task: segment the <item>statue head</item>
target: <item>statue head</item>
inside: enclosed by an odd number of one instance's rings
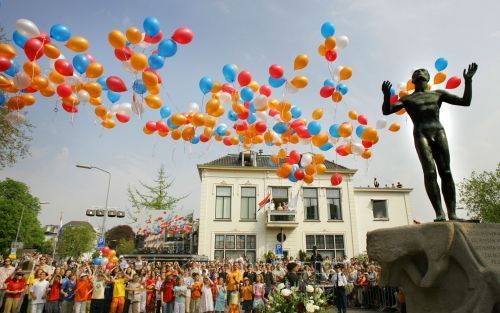
[[[428,71],[426,69],[422,68],[414,71],[412,75],[412,81],[415,86],[416,91],[417,90],[425,90],[430,79],[430,75]]]

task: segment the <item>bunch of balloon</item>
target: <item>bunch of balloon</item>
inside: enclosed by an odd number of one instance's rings
[[[314,180],[314,174],[323,174],[327,169],[324,163],[326,157],[322,154],[307,153],[301,154],[295,150],[290,151],[288,156],[285,149],[280,149],[277,154],[271,155],[271,162],[279,167],[278,168],[275,174],[279,177],[287,179],[292,182],[302,181],[307,184],[311,184]]]
[[[101,266],[109,270],[117,266],[119,260],[116,254],[116,250],[110,249],[107,245],[100,250],[100,254],[99,256],[94,258],[93,260],[93,264],[99,266]]]
[[[332,65],[338,58],[338,53],[349,45],[349,37],[342,35],[334,38],[335,31],[335,27],[333,23],[328,21],[322,24],[321,29],[321,34],[325,41],[319,45],[318,54],[326,59],[331,76],[331,79],[325,80],[320,92],[321,97],[326,98],[330,98],[334,103],[338,103],[342,101],[344,95],[346,95],[348,91],[348,87],[344,82],[351,78],[353,72],[351,67],[347,66],[338,66],[333,69]]]
[[[304,54],[300,54],[295,57],[294,63],[294,67],[293,78],[289,81],[284,75],[284,68],[280,65],[274,64],[269,67],[269,77],[268,81],[270,86],[274,88],[279,88],[285,85],[285,91],[290,94],[295,94],[301,89],[305,88],[308,84],[308,78],[304,75],[296,75],[295,71],[303,70],[307,67],[309,63],[309,59],[308,55]]]

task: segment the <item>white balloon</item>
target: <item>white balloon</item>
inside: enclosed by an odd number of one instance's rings
[[[140,47],[144,49],[146,49],[150,47],[151,45],[152,47],[152,44],[144,41],[141,41],[141,42],[137,44]]]
[[[126,61],[122,63],[122,67],[126,72],[131,73],[135,73],[136,71],[132,66],[130,62],[131,61]]]
[[[220,103],[223,107],[224,106],[230,103],[232,99],[230,94],[226,92],[222,92],[219,98]]]
[[[128,114],[128,115],[132,113],[132,104],[127,102],[120,104],[120,112],[123,113]]]
[[[377,120],[376,124],[376,128],[379,129],[383,129],[385,128],[387,124],[387,120],[385,119],[381,119]]]
[[[267,121],[268,116],[266,112],[259,111],[255,113],[255,114],[257,121],[260,121],[266,123]]]
[[[406,82],[403,82],[399,83],[399,88],[402,90],[406,90],[407,86],[407,83]]]
[[[297,88],[287,81],[285,85],[285,90],[289,93],[293,94],[297,93],[299,89]]]
[[[365,149],[363,145],[359,143],[352,143],[351,146],[351,150],[354,154],[361,155],[364,151]]]
[[[312,155],[308,153],[304,154],[303,154],[301,159],[300,162],[301,167],[305,167],[310,164],[312,163]]]
[[[109,263],[109,259],[106,257],[102,257],[101,261],[101,265],[104,266],[105,266]]]
[[[304,145],[309,145],[311,143],[312,137],[308,137],[310,138],[300,138],[299,141]]]
[[[274,131],[271,132],[271,133],[275,141],[280,140],[280,135],[279,135]]]
[[[281,117],[280,114],[277,114],[273,116],[273,118],[276,122],[280,122],[281,121]]]
[[[34,22],[31,21],[27,19],[18,19],[16,22],[16,29],[20,34],[30,38],[36,37],[40,35],[40,31]]]
[[[81,83],[81,79],[78,76],[74,75],[72,76],[65,76],[64,79],[65,83],[69,84],[70,85],[77,85]]]
[[[22,124],[26,121],[26,117],[25,116],[22,112],[18,111],[11,111],[5,115],[5,120],[11,124],[12,126],[16,126],[17,125]]]
[[[31,83],[31,78],[24,72],[19,72],[14,76],[13,81],[14,85],[16,88],[21,90],[27,88]]]
[[[141,98],[142,97],[135,97],[134,95],[132,105],[132,112],[137,115],[142,115],[145,111],[146,109],[144,103]]]
[[[349,45],[349,38],[347,36],[343,35],[342,35],[338,37],[337,36],[336,44],[336,48],[337,50],[341,50],[345,48]]]
[[[110,111],[110,112],[115,113],[119,112],[120,110],[121,109],[119,104],[115,104],[111,106]]]
[[[337,77],[338,78],[340,77],[340,73],[343,68],[343,66],[338,66],[334,69],[333,74],[334,77],[337,81]]]
[[[189,112],[191,112],[195,113],[200,111],[200,108],[198,104],[193,102],[189,104]]]
[[[90,96],[88,92],[87,91],[82,89],[78,92],[77,97],[79,101],[79,102],[84,103],[88,102],[90,100]]]
[[[255,99],[255,109],[258,110],[263,110],[267,104],[268,100],[268,98],[264,95],[258,95]]]

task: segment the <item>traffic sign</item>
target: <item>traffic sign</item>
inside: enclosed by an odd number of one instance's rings
[[[100,249],[104,247],[105,245],[105,238],[103,237],[99,237],[98,240],[97,249]]]
[[[282,255],[283,253],[283,248],[281,244],[276,244],[276,255]]]

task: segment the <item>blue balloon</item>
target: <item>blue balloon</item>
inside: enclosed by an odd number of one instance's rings
[[[333,124],[329,129],[329,131],[330,135],[336,138],[339,138],[340,137],[340,133],[339,135],[338,130],[340,126],[339,124]]]
[[[51,27],[50,32],[50,37],[57,41],[61,42],[65,42],[71,38],[71,33],[68,27],[62,24],[56,24]]]
[[[108,90],[107,94],[107,98],[113,103],[115,103],[120,100],[120,93],[114,92],[110,90]]]
[[[273,127],[273,129],[276,133],[281,134],[285,133],[288,129],[288,125],[282,122],[277,122]]]
[[[159,22],[155,17],[151,17],[151,16],[145,19],[143,23],[143,27],[146,33],[147,34],[151,37],[154,37],[160,33],[161,29],[161,27]]]
[[[167,121],[167,125],[170,127],[168,128],[175,129],[179,128],[179,126],[174,125],[171,120],[170,117]]]
[[[328,86],[335,87],[334,81],[330,79],[328,79],[324,81],[323,86]]]
[[[224,64],[222,71],[225,78],[227,82],[231,83],[235,81],[237,72],[237,66],[233,64],[226,64],[225,66]]]
[[[254,116],[256,115],[252,113],[248,115],[247,121],[250,125],[251,124],[255,123],[257,120],[256,116]]]
[[[192,144],[198,144],[200,140],[200,136],[199,135],[195,135],[191,141]]]
[[[16,60],[11,60],[11,65],[9,69],[3,72],[4,73],[12,77],[14,77],[20,70],[20,66],[17,62]]]
[[[12,38],[16,45],[23,49],[25,44],[29,39],[29,38],[23,35],[16,31],[13,34]]]
[[[171,115],[172,111],[170,107],[164,106],[163,105],[160,109],[160,115],[163,119],[167,118]]]
[[[342,95],[345,95],[348,91],[348,87],[343,83],[341,83],[336,86],[336,90],[342,93]]]
[[[107,77],[105,76],[101,76],[101,77],[97,79],[97,81],[101,86],[104,91],[105,91],[109,90],[106,84],[106,81]]]
[[[216,127],[215,132],[216,134],[220,136],[225,136],[227,131],[227,126],[224,124],[220,124]]]
[[[76,70],[78,73],[82,74],[86,72],[87,68],[91,62],[87,56],[83,54],[78,54],[74,56],[72,62],[73,66]]]
[[[148,64],[150,68],[156,70],[156,69],[160,69],[163,67],[164,63],[164,59],[160,56],[156,54],[153,54],[149,56],[148,60]]]
[[[250,103],[249,107],[250,113],[256,113],[257,109],[256,111],[255,104],[253,103],[254,102]]]
[[[360,125],[356,127],[356,135],[360,138],[361,138],[362,134],[366,128],[366,126],[362,125]]]
[[[142,79],[138,79],[134,81],[132,88],[135,92],[139,94],[143,94],[146,93],[147,89],[147,88],[143,80]]]
[[[98,266],[102,264],[101,263],[102,259],[99,257],[95,257],[93,260],[93,264]]]
[[[212,90],[214,83],[213,85],[213,80],[209,77],[205,76],[201,78],[199,82],[199,87],[203,94],[206,94]]]
[[[327,143],[324,145],[318,148],[320,148],[320,150],[325,151],[326,151],[330,150],[333,146],[332,144],[328,142],[329,143]]]
[[[391,96],[393,96],[396,92],[395,88],[391,87],[390,92]]]
[[[278,78],[278,79],[271,77],[270,76],[268,81],[270,86],[276,88],[278,88],[282,86],[286,81],[286,79],[282,78]]]
[[[0,106],[1,106],[5,103],[6,99],[5,95],[3,94],[5,93],[0,92]]]
[[[321,29],[321,33],[322,35],[325,39],[334,35],[335,31],[335,27],[333,23],[331,22],[326,22],[322,24]]]
[[[435,67],[437,71],[441,71],[447,68],[448,64],[448,62],[445,58],[441,57],[435,61]]]
[[[227,115],[229,120],[234,122],[238,120],[238,114],[232,110],[229,110]]]
[[[319,122],[315,121],[310,121],[307,126],[307,130],[308,130],[310,134],[315,135],[319,134],[321,130],[321,124]]]
[[[293,171],[289,174],[288,179],[292,182],[297,182],[297,180],[294,175],[294,172]]]
[[[302,111],[300,107],[296,106],[292,106],[291,111],[292,117],[295,119],[299,118],[300,116],[301,118],[302,112]]]
[[[254,93],[252,89],[248,87],[243,87],[240,92],[240,96],[243,100],[245,102],[250,102],[254,97]]]
[[[171,57],[175,55],[177,51],[177,43],[171,39],[164,39],[159,43],[158,48],[158,55],[159,55],[163,57]]]

